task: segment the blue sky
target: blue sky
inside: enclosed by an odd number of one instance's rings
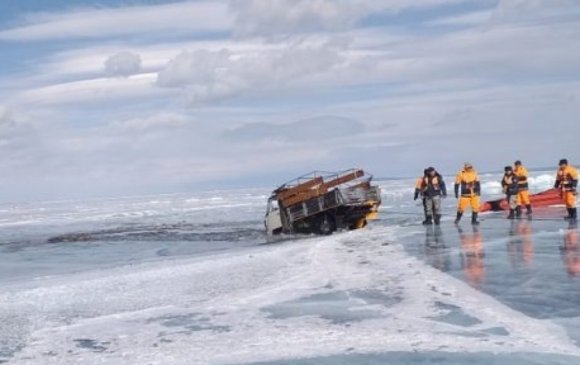
[[[344,0],[120,1],[23,0],[0,2],[0,170],[0,197],[4,200],[36,199],[153,193],[240,186],[270,186],[315,169],[329,170],[360,166],[379,176],[412,176],[431,164],[452,175],[467,159],[481,170],[497,170],[519,158],[530,166],[552,166],[562,157],[580,162],[578,148],[580,104],[580,2],[573,0]]]

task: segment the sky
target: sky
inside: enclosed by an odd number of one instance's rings
[[[580,166],[580,0],[233,0],[229,1],[99,0],[1,0],[0,11],[0,201],[10,201],[165,193],[240,187],[274,187],[303,173],[315,170],[335,171],[359,166],[378,177],[415,176],[431,164],[445,174],[453,174],[468,160],[480,171],[500,170],[520,158],[528,167],[553,166],[563,157]]]

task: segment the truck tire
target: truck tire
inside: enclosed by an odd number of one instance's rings
[[[327,214],[324,214],[319,218],[317,228],[317,232],[322,235],[329,235],[336,230],[335,219],[334,221],[333,217]]]

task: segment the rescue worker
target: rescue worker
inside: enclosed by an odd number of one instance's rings
[[[561,196],[566,206],[568,216],[564,219],[576,220],[577,218],[576,198],[577,194],[578,173],[576,169],[568,164],[567,159],[561,159],[559,162],[559,170],[557,171],[556,180],[554,187],[561,189]]]
[[[526,207],[526,215],[531,219],[532,212],[532,208],[529,196],[528,174],[528,170],[523,166],[521,161],[517,160],[514,164],[514,173],[518,180],[517,207],[516,211],[516,215],[518,218],[521,217],[521,210],[520,206],[523,205]]]
[[[454,187],[455,197],[459,199],[455,223],[457,224],[461,219],[466,206],[471,205],[472,213],[472,217],[471,221],[474,226],[480,223],[477,218],[479,210],[481,189],[479,178],[477,173],[473,167],[469,162],[466,162],[463,169],[457,174]],[[461,197],[459,197],[459,193],[461,193]]]
[[[414,200],[417,200],[420,195],[422,199],[423,209],[424,214],[425,218],[423,222],[421,223],[426,224],[427,224],[427,217],[426,200],[424,195],[423,186],[424,179],[427,177],[428,173],[428,169],[424,169],[424,175],[421,177],[417,178],[415,188],[414,196]]]
[[[509,206],[509,214],[506,219],[514,219],[516,216],[516,211],[519,207],[518,205],[519,179],[515,175],[513,170],[511,166],[506,166],[504,169],[504,175],[501,182],[502,189],[506,196]]]
[[[439,225],[441,217],[441,197],[445,198],[447,196],[446,185],[441,175],[432,167],[427,168],[427,174],[422,183],[422,189],[425,201],[426,211],[426,225],[432,225],[434,220],[435,225]]]

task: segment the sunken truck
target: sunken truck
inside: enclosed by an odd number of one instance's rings
[[[318,171],[302,176],[284,184],[275,190],[268,200],[265,222],[266,230],[269,235],[275,235],[283,233],[312,233],[326,235],[340,229],[347,229],[351,230],[365,227],[368,220],[376,219],[378,215],[378,208],[381,203],[381,192],[379,186],[371,185],[372,175],[367,175],[362,169],[352,169],[341,172],[324,172]]]

